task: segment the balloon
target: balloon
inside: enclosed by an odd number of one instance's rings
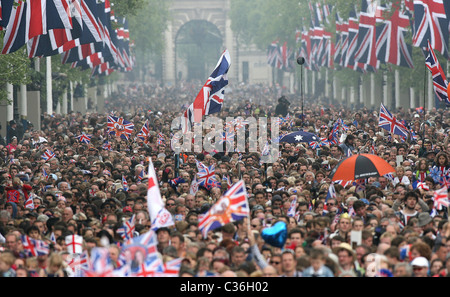
[[[447,89],[447,93],[449,99],[450,97],[450,83],[449,83]]]
[[[286,241],[288,233],[286,223],[282,221],[278,221],[280,222],[275,223],[272,227],[266,228],[262,230],[261,235],[265,242],[275,247],[282,248],[284,245]]]

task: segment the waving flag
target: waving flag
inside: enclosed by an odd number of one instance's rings
[[[332,199],[336,199],[337,197],[336,191],[334,185],[335,184],[330,184],[326,198],[326,201],[331,198]]]
[[[189,131],[193,122],[200,123],[203,116],[219,112],[222,108],[225,91],[225,88],[228,84],[228,79],[227,75],[231,61],[229,52],[225,49],[214,70],[201,90],[198,94],[194,101],[184,113],[183,130],[185,132]]]
[[[67,248],[67,251],[72,254],[81,254],[83,251],[83,244],[82,246],[83,241],[83,237],[79,235],[72,234],[65,237],[65,244]]]
[[[86,134],[84,133],[76,137],[81,143],[88,144],[91,142],[92,135]]]
[[[25,204],[25,208],[33,210],[35,209],[34,201],[33,200],[34,196],[33,195],[29,195],[29,196],[26,201]]]
[[[197,177],[195,174],[194,177],[190,186],[190,194],[195,195],[198,190],[198,186]]]
[[[121,117],[108,116],[107,120],[107,124],[108,134],[113,136],[120,137],[123,139],[128,140],[132,133],[134,128],[134,124],[132,122],[128,121],[125,120]]]
[[[377,1],[371,2],[370,4],[368,0],[362,0],[361,13],[360,12],[358,38],[357,49],[355,53],[355,60],[361,63],[370,65],[374,68],[378,68],[380,62],[377,60],[376,53],[377,36],[376,27]]]
[[[296,213],[296,207],[297,201],[297,197],[296,197],[291,201],[290,206],[287,213],[287,216],[294,217],[295,217]]]
[[[133,277],[155,277],[162,276],[162,275],[164,271],[164,265],[162,260],[156,255],[149,255],[145,260],[139,267],[137,271],[132,274]]]
[[[426,65],[432,75],[433,83],[433,87],[436,94],[440,101],[443,101],[450,105],[450,101],[447,94],[448,81],[447,80],[444,72],[431,46],[430,42],[428,42],[428,46],[429,54],[426,60]]]
[[[49,176],[46,170],[44,169],[46,168],[42,168],[43,172],[43,176],[45,180],[48,180]]]
[[[94,247],[91,251],[89,261],[88,267],[90,268],[85,271],[87,277],[111,277],[113,274],[114,267],[113,267],[108,248],[100,247]]]
[[[448,208],[449,206],[448,191],[447,187],[443,187],[443,188],[434,191],[433,199],[434,203],[434,208],[438,209],[436,210],[441,210],[443,206]]]
[[[164,203],[161,197],[161,194],[159,189],[158,182],[154,167],[151,159],[149,159],[148,178],[147,202],[150,219],[152,223],[152,230],[156,230],[162,227],[168,227],[174,225],[173,217],[169,211],[164,207]]]
[[[149,122],[147,119],[146,121],[142,127],[140,132],[137,135],[138,138],[144,141],[145,144],[148,144],[149,142],[149,133],[150,131],[149,126]]]
[[[116,232],[120,235],[122,239],[127,240],[128,240],[134,237],[135,227],[135,215],[133,215],[129,220],[125,221],[123,225],[119,228],[118,228]]]
[[[125,177],[122,175],[122,185],[124,190],[127,191],[128,191],[128,183]]]
[[[212,188],[213,184],[216,179],[215,174],[215,165],[213,164],[209,167],[205,166],[199,170],[197,174],[198,178],[198,185],[204,187],[209,190]]]
[[[23,247],[28,257],[35,257],[39,256],[48,255],[50,251],[49,246],[47,243],[41,240],[37,240],[33,239],[26,235],[22,235],[21,238]]]
[[[45,162],[49,161],[56,156],[50,149],[47,149],[41,157]]]
[[[102,149],[110,151],[112,151],[112,147],[110,142],[107,141],[106,140],[102,146]]]
[[[168,277],[178,277],[182,262],[184,258],[175,258],[177,259],[170,260],[163,264],[163,271],[161,275],[161,276]]]
[[[157,246],[158,242],[156,234],[152,229],[148,231],[137,237],[134,237],[125,242],[122,248],[122,253],[125,253],[126,250],[134,251],[139,250],[143,253],[144,259],[151,255],[157,253]]]
[[[388,111],[386,107],[381,103],[380,109],[379,122],[378,126],[388,131],[392,134],[394,134],[398,135],[402,137],[408,137],[408,129]]]
[[[249,207],[247,197],[248,195],[243,181],[239,181],[216,202],[201,219],[199,217],[199,229],[206,239],[208,232],[231,222],[237,221],[249,216]]]

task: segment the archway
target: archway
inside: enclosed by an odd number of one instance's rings
[[[175,67],[177,80],[197,80],[204,81],[210,75],[220,56],[223,50],[223,38],[221,33],[215,25],[205,20],[192,20],[181,26],[177,33],[175,40]]]

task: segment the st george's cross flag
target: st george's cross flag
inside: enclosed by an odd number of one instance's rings
[[[230,55],[228,50],[225,50],[221,56],[214,70],[202,88],[193,102],[184,113],[181,125],[184,134],[190,131],[193,123],[201,123],[203,116],[219,112],[222,108],[225,91],[225,88],[228,84],[228,79],[227,75],[231,61]]]
[[[240,220],[246,217],[248,217],[249,213],[248,195],[243,181],[241,180],[228,190],[206,213],[199,218],[199,229],[205,239],[209,231],[216,229],[228,223]]]
[[[67,251],[71,254],[81,254],[83,251],[83,237],[79,235],[73,234],[65,237],[65,242],[67,249]]]
[[[148,209],[152,226],[152,230],[156,230],[162,227],[166,227],[174,225],[173,217],[169,211],[164,207],[164,203],[162,199],[154,167],[152,162],[149,157],[148,181],[147,200]]]

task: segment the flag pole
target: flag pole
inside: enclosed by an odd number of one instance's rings
[[[424,79],[423,96],[424,96],[423,101],[423,124],[421,125],[424,125],[426,120],[426,106],[425,108],[426,102],[426,91],[427,73],[427,68],[425,63],[424,68]],[[423,134],[422,145],[422,149],[424,148],[425,132],[425,127],[423,127]]]

